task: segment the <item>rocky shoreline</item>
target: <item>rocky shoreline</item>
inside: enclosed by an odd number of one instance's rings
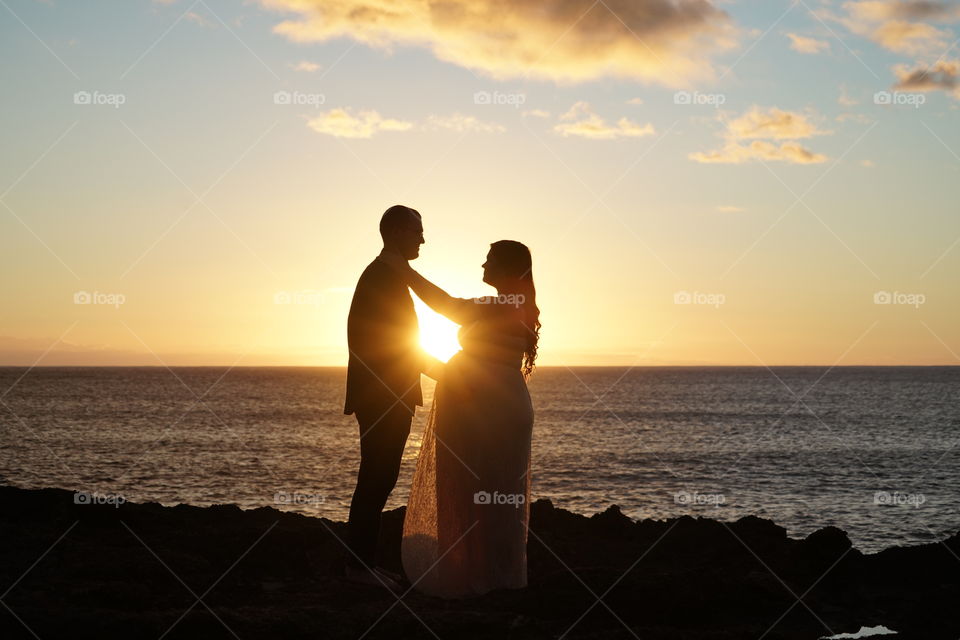
[[[385,590],[346,583],[341,576],[346,523],[263,508],[244,511],[233,505],[165,507],[155,503],[111,505],[74,504],[73,492],[57,489],[30,490],[1,486],[2,523],[0,637],[7,638],[344,638],[638,638],[648,639],[795,638],[808,640],[880,625],[899,632],[896,638],[958,638],[960,628],[960,533],[936,543],[861,554],[841,529],[826,527],[801,540],[788,538],[785,529],[768,520],[748,516],[730,524],[704,518],[632,521],[615,506],[591,517],[574,514],[542,500],[532,504],[528,588],[459,601],[436,600],[413,591],[398,599]],[[403,508],[385,513],[382,540],[386,566],[398,572]]]

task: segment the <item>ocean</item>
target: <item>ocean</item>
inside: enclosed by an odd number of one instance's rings
[[[529,385],[535,408],[532,457],[533,499],[548,498],[557,506],[589,516],[615,503],[629,517],[662,519],[686,514],[731,521],[749,514],[771,519],[799,538],[829,524],[846,530],[856,547],[870,553],[895,545],[927,543],[960,530],[960,367],[576,367],[538,368]],[[359,463],[358,427],[353,417],[342,414],[344,368],[121,367],[117,368],[0,367],[0,483],[26,488],[57,487],[89,493],[93,500],[155,501],[167,505],[233,503],[245,509],[267,506],[345,521]],[[427,411],[420,410],[413,423],[398,482],[386,508],[405,505]],[[433,384],[424,384],[426,408],[432,399]]]

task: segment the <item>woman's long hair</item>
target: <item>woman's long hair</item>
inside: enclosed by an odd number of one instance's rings
[[[524,312],[524,324],[527,330],[527,340],[523,355],[522,372],[525,377],[529,377],[533,371],[537,354],[538,343],[541,324],[539,320],[540,312],[536,303],[536,291],[532,271],[532,258],[529,248],[520,242],[509,240],[501,240],[491,244],[491,251],[497,262],[503,269],[505,276],[516,279],[518,286],[517,293],[523,296],[521,305]]]

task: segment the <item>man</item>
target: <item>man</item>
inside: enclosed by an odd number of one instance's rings
[[[381,254],[364,270],[357,283],[348,318],[349,355],[346,392],[345,414],[356,414],[360,435],[361,459],[357,482],[349,513],[349,546],[353,552],[348,559],[345,574],[348,580],[365,584],[382,585],[394,590],[400,590],[400,577],[376,565],[381,513],[398,477],[403,452],[416,406],[422,404],[420,377],[429,359],[420,348],[418,323],[412,299],[406,285],[395,270],[381,259],[388,254],[395,254],[406,260],[415,260],[424,241],[420,212],[406,206],[396,205],[384,211],[379,228],[383,243]]]

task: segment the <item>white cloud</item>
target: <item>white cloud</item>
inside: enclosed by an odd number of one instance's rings
[[[728,123],[728,131],[733,137],[744,138],[801,139],[823,134],[828,132],[820,131],[809,119],[807,115],[800,113],[781,110],[775,107],[763,110],[758,107],[753,107],[742,116]]]
[[[577,136],[592,139],[612,139],[624,137],[640,137],[654,134],[655,130],[652,124],[640,125],[624,117],[620,118],[615,125],[610,125],[602,118],[591,110],[590,105],[586,102],[582,101],[574,104],[571,109],[560,117],[561,122],[554,126],[554,130],[564,136]]]
[[[297,71],[311,73],[316,71],[320,69],[321,65],[313,62],[304,60],[290,66]]]
[[[741,164],[755,160],[782,161],[795,164],[810,164],[821,163],[827,160],[826,156],[809,150],[797,143],[788,142],[777,145],[766,141],[756,140],[747,145],[730,142],[721,149],[707,152],[697,152],[690,154],[690,158],[700,163]]]
[[[848,107],[858,105],[859,101],[849,95],[845,85],[841,87],[841,92],[838,98],[838,103],[842,106]]]
[[[355,113],[348,107],[323,112],[308,120],[307,125],[316,132],[337,137],[350,138],[370,138],[377,133],[385,131],[397,132],[417,130],[431,131],[448,130],[463,132],[496,133],[504,132],[506,128],[500,124],[481,121],[475,117],[458,113],[446,116],[430,115],[419,124],[415,122],[383,117],[375,110],[360,110]]]
[[[211,28],[215,26],[214,22],[208,19],[202,15],[192,11],[188,11],[184,16],[184,19],[190,22],[192,22],[203,27]]]
[[[775,107],[764,109],[754,106],[740,117],[727,122],[723,136],[726,142],[719,150],[689,153],[689,158],[700,163],[740,164],[756,160],[781,161],[796,164],[812,164],[827,161],[827,156],[807,149],[795,140],[830,133],[820,130],[805,114],[781,110]],[[785,141],[777,144],[769,140]]]
[[[339,108],[321,113],[307,122],[308,126],[318,133],[339,137],[350,138],[370,138],[376,133],[382,131],[405,131],[413,128],[413,123],[389,118],[383,118],[376,110],[363,110],[354,115],[347,109]]]
[[[817,54],[829,50],[830,46],[829,42],[799,35],[792,33],[788,33],[787,36],[791,41],[790,48],[800,53],[807,54]]]
[[[864,114],[848,112],[839,114],[835,119],[836,121],[841,123],[850,121],[862,124],[869,124],[873,122],[873,120]]]

